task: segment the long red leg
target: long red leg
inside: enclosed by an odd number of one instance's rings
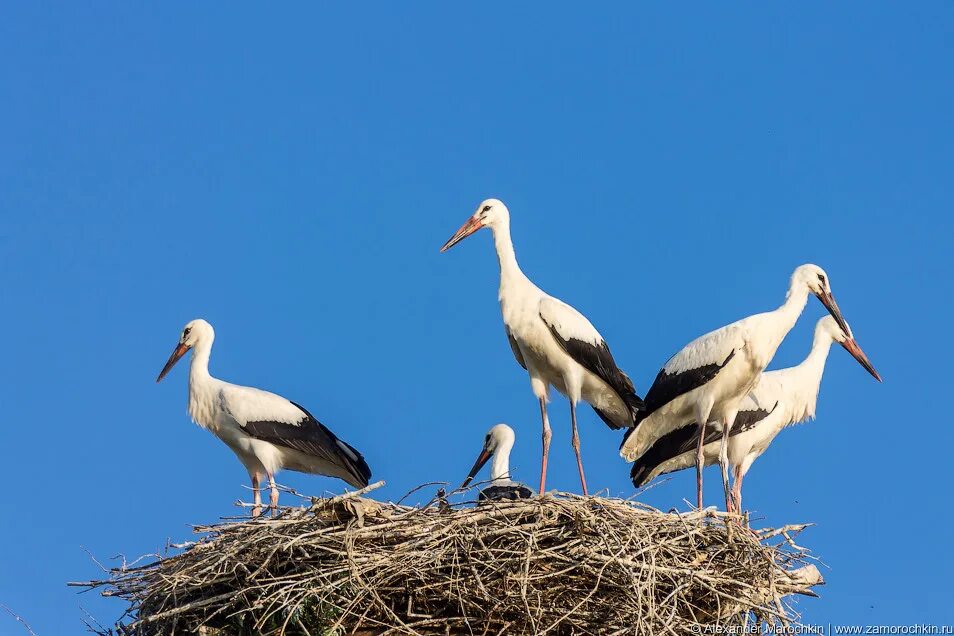
[[[587,497],[588,493],[581,456],[580,443],[578,432],[576,416],[576,404],[572,399],[570,403],[571,409],[572,439],[572,444],[575,451],[582,488],[583,495]]]
[[[542,434],[542,444],[543,450],[539,494],[543,495],[545,491],[545,486],[549,448],[552,435],[548,419],[546,408],[546,402],[545,398],[539,398],[543,429]]]
[[[272,516],[277,516],[278,508],[279,491],[275,482],[273,474],[269,473],[268,476],[270,488],[270,508]]]
[[[733,495],[735,511],[738,515],[743,515],[742,504],[742,483],[744,475],[742,475],[740,466],[736,466],[734,472],[735,478],[734,482]]]
[[[698,438],[696,456],[697,501],[697,509],[702,510],[703,506],[703,481],[705,425],[704,422],[698,425]]]
[[[728,458],[727,453],[728,447],[729,433],[731,426],[727,419],[723,421],[723,429],[720,447],[719,461],[721,469],[727,513],[733,511],[733,505],[728,472]]]
[[[252,488],[253,488],[254,505],[252,509],[252,517],[258,517],[261,513],[261,502],[260,479],[260,474],[254,472],[251,477]]]

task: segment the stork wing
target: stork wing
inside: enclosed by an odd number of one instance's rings
[[[368,485],[371,474],[370,469],[363,457],[356,449],[334,435],[329,429],[319,422],[301,406],[291,402],[295,406],[303,413],[302,419],[295,423],[271,421],[252,421],[245,424],[244,429],[253,437],[281,446],[290,448],[323,460],[346,469],[353,478],[355,487],[363,487]]]
[[[697,423],[693,422],[667,433],[659,439],[639,458],[635,461],[631,471],[631,477],[635,486],[640,487],[646,484],[657,468],[664,463],[685,454],[691,455],[683,465],[677,465],[661,474],[677,471],[692,465],[698,439],[697,434],[698,428]],[[751,429],[773,412],[778,405],[777,401],[771,409],[755,408],[739,411],[729,435],[735,436]],[[704,444],[721,441],[721,432],[715,424],[708,424],[705,429]]]
[[[680,396],[711,381],[728,363],[744,345],[744,328],[738,323],[734,323],[699,337],[673,356],[661,369],[645,397],[646,406],[645,417]]]
[[[511,349],[516,359],[520,366],[527,370],[527,366],[523,357],[522,351],[521,351],[517,342],[510,331],[509,327],[505,323],[505,329]]]
[[[371,474],[370,468],[360,453],[350,445],[336,437],[330,430],[318,421],[303,407],[278,395],[250,387],[227,385],[222,391],[220,398],[223,407],[250,436],[276,445],[295,450],[342,468],[352,479],[345,479],[356,488],[368,485]]]
[[[636,394],[633,382],[617,365],[607,345],[595,328],[585,317],[572,307],[553,298],[545,298],[540,302],[539,315],[550,331],[555,340],[573,360],[601,379],[615,391],[624,404],[628,405],[634,416],[643,408],[643,402]],[[613,428],[620,428],[598,410],[601,419]]]

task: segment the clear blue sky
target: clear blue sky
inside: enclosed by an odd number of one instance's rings
[[[532,483],[539,469],[539,420],[525,373],[512,359],[496,303],[498,269],[487,232],[440,256],[437,249],[486,196],[509,203],[518,259],[537,284],[586,312],[608,341],[643,393],[668,355],[704,331],[782,302],[791,269],[806,261],[822,265],[859,340],[886,381],[879,386],[840,348],[832,351],[815,422],[784,432],[747,479],[747,504],[768,524],[816,522],[801,539],[830,565],[821,599],[800,602],[806,620],[871,623],[954,622],[949,596],[952,427],[945,414],[950,374],[954,9],[949,2],[735,5],[611,5],[597,7],[417,4],[411,11],[382,3],[360,7],[152,6],[27,3],[6,7],[0,26],[0,284],[4,363],[0,368],[0,441],[7,484],[0,524],[0,601],[24,615],[42,636],[80,632],[81,606],[108,622],[122,605],[65,588],[64,582],[98,575],[83,546],[104,561],[116,553],[137,556],[190,536],[189,525],[237,513],[231,502],[247,494],[244,468],[218,440],[193,425],[186,414],[187,364],[154,383],[185,321],[204,316],[218,329],[211,370],[223,379],[268,388],[300,402],[364,454],[391,499],[424,481],[462,479],[491,424],[508,421],[518,432],[514,474]],[[580,431],[590,487],[629,497],[628,467],[615,454],[620,438],[585,408]],[[577,490],[565,400],[554,400],[550,487]],[[789,366],[805,356],[821,305],[813,300],[771,366]],[[684,474],[649,492],[644,501],[666,509],[692,497],[692,475]],[[342,490],[341,482],[285,472],[281,481],[311,493]],[[719,503],[717,471],[708,472],[708,503]],[[0,614],[0,633],[18,633],[19,626]]]

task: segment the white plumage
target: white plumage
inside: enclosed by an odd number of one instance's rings
[[[802,313],[810,293],[816,295],[846,332],[851,333],[832,295],[828,277],[817,265],[806,264],[799,267],[793,273],[785,302],[777,310],[753,315],[704,335],[691,342],[668,361],[661,370],[645,397],[646,411],[638,419],[636,427],[626,435],[620,449],[620,455],[629,461],[637,459],[660,437],[691,422],[716,423],[724,430],[721,456],[727,509],[731,509],[727,467],[727,433],[734,421],[742,400],[755,386],[761,373],[772,359],[779,345]],[[702,428],[700,424],[697,451],[697,502],[702,507]]]
[[[510,215],[505,205],[495,198],[482,201],[475,212],[441,249],[442,253],[483,226],[492,229],[500,270],[499,298],[505,329],[516,359],[529,373],[532,391],[539,401],[543,430],[543,457],[541,471],[540,493],[544,491],[547,460],[551,433],[546,410],[548,387],[552,385],[570,400],[573,447],[575,451],[584,495],[587,491],[582,464],[576,420],[576,405],[582,400],[590,404],[611,428],[631,427],[642,404],[629,378],[617,366],[603,338],[586,317],[569,305],[543,292],[524,274],[517,263],[510,233]]]
[[[512,428],[506,424],[501,423],[492,427],[488,432],[485,437],[481,452],[460,489],[466,488],[485,464],[492,459],[490,473],[491,481],[490,486],[481,490],[479,500],[516,499],[527,498],[532,494],[527,487],[512,480],[509,465],[510,454],[515,442],[515,434]]]
[[[515,434],[512,428],[506,424],[500,423],[491,428],[486,435],[484,447],[492,457],[490,476],[492,485],[508,485],[512,484],[509,462],[510,454],[515,443]]]
[[[237,455],[251,477],[255,500],[253,514],[257,516],[261,510],[260,482],[262,477],[268,477],[271,493],[270,506],[275,511],[278,497],[274,476],[282,468],[308,473],[337,477],[355,487],[367,486],[371,471],[359,452],[336,436],[302,407],[281,396],[255,388],[227,383],[211,376],[208,370],[209,357],[215,335],[212,326],[204,320],[196,319],[185,325],[176,347],[156,381],[161,380],[182,356],[191,349],[193,353],[189,378],[189,414],[196,423],[216,435]]]
[[[743,478],[752,464],[766,449],[782,429],[815,416],[818,392],[832,342],[838,342],[879,380],[870,363],[853,338],[842,329],[832,316],[824,316],[816,325],[811,351],[803,362],[794,367],[762,373],[755,388],[742,401],[728,441],[727,457],[733,473],[733,497],[736,508],[741,511],[741,491]],[[691,422],[662,436],[634,463],[631,474],[635,487],[642,487],[657,476],[690,467],[695,463],[697,423]],[[705,429],[704,465],[710,465],[718,462],[721,443],[721,431],[719,426],[709,424]]]

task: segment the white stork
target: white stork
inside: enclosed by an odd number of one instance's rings
[[[518,499],[529,498],[532,493],[526,486],[512,481],[509,468],[509,456],[515,441],[515,434],[512,428],[506,424],[500,423],[491,428],[486,435],[481,452],[460,489],[466,488],[485,464],[492,458],[491,469],[491,485],[481,490],[478,499],[483,500]]]
[[[774,356],[777,349],[804,309],[810,293],[818,297],[846,333],[850,331],[831,292],[830,282],[825,272],[817,265],[807,264],[794,269],[785,303],[775,310],[750,316],[697,338],[672,357],[661,369],[645,398],[646,410],[639,415],[635,429],[627,432],[620,449],[621,456],[628,461],[634,461],[662,436],[691,422],[697,422],[697,505],[702,508],[702,480],[704,439],[703,430],[706,423],[716,422],[722,431],[720,458],[727,509],[731,508],[731,494],[729,490],[727,456],[728,433],[734,422],[742,400],[755,386],[760,375]]]
[[[587,494],[576,421],[576,406],[582,400],[590,404],[605,423],[614,429],[633,426],[636,414],[643,406],[629,377],[618,368],[604,339],[585,316],[572,307],[540,290],[521,270],[517,262],[510,233],[510,216],[507,207],[498,199],[487,199],[480,204],[475,212],[441,248],[442,253],[483,227],[489,227],[493,234],[500,270],[499,300],[506,332],[516,361],[529,372],[532,390],[539,402],[543,431],[543,448],[540,483],[540,494],[544,492],[551,431],[547,415],[548,386],[552,386],[569,399],[572,430],[572,444],[576,455],[583,493]]]
[[[817,398],[826,360],[832,343],[837,341],[880,383],[881,378],[851,334],[847,334],[831,316],[823,316],[816,325],[812,348],[806,359],[797,366],[763,373],[754,389],[742,402],[730,433],[727,452],[734,479],[732,495],[735,512],[742,513],[742,481],[753,462],[763,453],[782,429],[815,417]],[[691,422],[660,437],[633,465],[630,478],[638,489],[656,477],[690,467],[695,461],[697,423]],[[721,432],[718,426],[709,423],[705,430],[704,461],[708,467],[719,460]]]
[[[173,352],[157,378],[158,383],[189,350],[193,350],[189,380],[188,411],[194,422],[216,435],[236,454],[249,473],[254,493],[253,517],[261,513],[260,481],[263,476],[267,476],[270,488],[270,509],[276,513],[279,493],[274,480],[275,473],[282,468],[307,473],[337,477],[354,487],[368,486],[371,472],[361,453],[337,437],[302,407],[278,395],[255,388],[231,384],[210,376],[208,369],[209,358],[215,334],[212,326],[204,320],[196,319],[186,325]]]

